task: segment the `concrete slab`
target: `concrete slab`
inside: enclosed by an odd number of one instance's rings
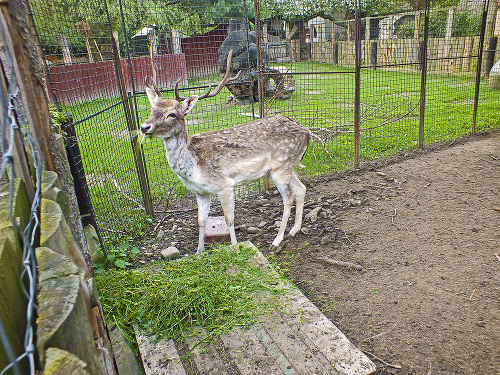
[[[280,279],[276,272],[277,284],[288,292],[279,297],[282,308],[261,318],[258,323],[248,329],[242,328],[233,329],[230,333],[222,335],[213,342],[203,343],[204,335],[203,331],[196,337],[192,337],[184,344],[194,351],[189,364],[184,364],[189,373],[208,374],[221,374],[262,375],[279,374],[293,375],[328,374],[361,375],[373,373],[377,368],[362,351],[356,348],[338,328],[310,301],[297,289]],[[160,341],[153,350],[146,348],[149,354],[142,354],[143,349],[140,343],[140,350],[144,362],[150,364],[163,358],[178,358],[178,354],[172,354],[173,343],[167,344]],[[261,267],[272,268],[260,251],[254,261]],[[146,374],[181,374],[178,369],[170,369],[164,365],[162,372],[146,372]],[[159,354],[164,347],[168,347],[168,353]],[[263,294],[258,299],[263,300],[270,297]]]

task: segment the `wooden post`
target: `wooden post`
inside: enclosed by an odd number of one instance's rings
[[[119,42],[118,32],[114,31],[113,30],[112,35],[113,39],[115,44],[117,48],[117,50],[118,58],[121,59],[120,51],[120,47]]]
[[[182,54],[181,40],[179,31],[177,30],[172,30],[172,35],[173,53],[176,54]]]
[[[71,53],[69,47],[68,41],[66,36],[62,35],[60,37],[61,46],[62,50],[63,58],[64,63],[68,65],[72,63]]]
[[[455,12],[455,8],[450,6],[448,14],[446,30],[445,37],[443,56],[446,59],[450,57],[451,47],[452,30],[453,26]],[[447,71],[450,71],[451,69],[452,64],[452,60],[446,60],[445,66]]]
[[[477,114],[479,99],[480,85],[483,62],[484,38],[485,40],[487,22],[488,10],[485,5],[483,10],[483,14],[481,27],[481,31],[478,50],[478,59],[476,69],[476,79],[475,86],[474,105],[473,110],[472,129],[472,134],[476,134],[476,124]]]
[[[497,18],[498,8],[498,2],[495,0],[489,0],[489,2],[487,2],[488,6],[489,7],[485,10],[487,11],[487,16],[485,30],[485,40],[489,40],[494,34],[495,30],[495,19]],[[498,24],[498,19],[497,22]]]
[[[138,145],[137,135],[131,135],[137,132],[137,127],[135,124],[130,107],[129,94],[126,89],[124,78],[119,58],[118,57],[117,47],[115,43],[112,44],[114,59],[114,64],[117,82],[119,89],[125,114],[127,125],[129,131],[132,150],[138,176],[139,184],[146,212],[149,216],[154,217],[154,211],[152,201],[146,176],[144,163],[142,154]]]
[[[267,47],[268,41],[268,27],[267,23],[263,23],[262,26],[262,37],[263,41]]]
[[[339,42],[334,42],[333,47],[333,64],[335,65],[339,65]]]
[[[264,108],[265,106],[265,102],[264,98],[265,94],[264,81],[264,69],[262,55],[262,32],[260,16],[260,10],[259,1],[254,1],[255,21],[256,36],[257,58],[258,80],[258,88],[259,110],[259,117],[263,118],[265,114]]]
[[[421,17],[422,13],[419,11],[416,15],[415,21],[414,36],[416,43],[417,47],[419,45],[420,33]]]
[[[370,64],[376,69],[378,62],[377,58],[378,56],[378,48],[377,41],[373,41],[373,42],[368,43],[371,44],[370,49]]]
[[[497,11],[495,26],[493,34],[493,36],[495,36],[498,38],[500,38],[500,16]],[[494,61],[497,61],[500,53],[500,51],[497,51],[494,58]]]
[[[420,40],[420,30],[422,17],[422,13],[420,10],[416,15],[415,21],[414,38],[414,43],[413,48],[415,49],[414,56],[418,57],[417,58],[417,61],[420,61],[420,45],[421,47]],[[418,65],[415,66],[417,70],[421,67]]]
[[[296,24],[290,30],[290,23],[286,21],[285,26],[285,34],[287,45],[289,49],[291,58],[291,61],[294,62],[300,61],[300,52],[299,55],[299,59],[297,59],[297,54],[296,52],[294,43],[292,41],[293,35],[297,32],[298,28]]]
[[[366,16],[365,21],[365,47],[366,45],[365,64],[368,65],[373,65],[371,64],[372,50],[372,45],[370,41],[371,37],[371,18]]]
[[[11,99],[22,105],[25,115],[18,119],[20,123],[29,123],[31,132],[41,153],[43,167],[53,171],[57,171],[56,164],[52,148],[51,129],[51,121],[47,104],[48,100],[46,93],[44,66],[41,60],[41,52],[33,31],[34,27],[25,2],[21,0],[11,0],[7,2],[0,2],[1,12],[1,43],[4,47],[2,52],[16,58],[11,59],[13,65],[8,80],[11,87],[10,94],[17,96]],[[18,90],[13,90],[16,85]],[[17,111],[19,115],[23,111]]]
[[[151,51],[152,56],[157,56],[157,48],[156,35],[156,31],[153,29],[148,35],[148,37],[150,42],[149,44],[151,49],[150,53]]]

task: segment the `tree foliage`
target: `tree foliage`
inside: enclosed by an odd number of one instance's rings
[[[481,13],[468,10],[460,10],[455,13],[452,26],[452,37],[475,36],[480,35],[481,19]],[[444,38],[446,33],[446,27],[447,25],[449,12],[445,9],[432,11],[429,16],[429,37],[434,38]],[[412,38],[414,35],[415,25],[414,20],[401,27],[398,32],[398,38]],[[423,23],[420,24],[420,35],[423,35],[424,27]]]
[[[408,11],[425,9],[426,0],[360,0],[359,2],[355,0],[261,0],[260,2],[264,17],[275,17],[289,20],[302,18],[310,19],[316,16],[320,16],[333,19],[333,15],[341,12],[346,18],[353,17],[358,3],[363,16],[380,16]],[[430,7],[446,7],[455,6],[459,4],[461,0],[431,0]]]
[[[251,20],[255,18],[253,0],[76,0],[29,0],[32,10],[42,46],[46,53],[61,53],[61,36],[65,36],[73,52],[85,53],[85,37],[79,33],[76,26],[78,22],[87,22],[91,30],[88,37],[99,43],[106,44],[105,39],[110,40],[111,31],[118,31],[120,40],[127,40],[143,27],[154,27],[159,31],[180,30],[182,36],[201,34],[221,23],[226,23],[229,18],[240,18],[246,16]],[[303,19],[310,19],[317,16],[333,19],[353,17],[358,0],[260,0],[261,18],[271,17],[288,20]],[[381,16],[402,11],[419,10],[425,6],[425,0],[360,0],[361,16]],[[432,5],[449,6],[458,4],[461,0],[431,0]],[[467,19],[459,19],[460,23],[467,23]]]
[[[118,32],[120,40],[128,39],[144,27],[154,27],[160,31],[180,30],[183,36],[200,34],[209,30],[218,24],[227,22],[228,18],[247,16],[250,20],[254,18],[253,0],[142,0],[109,0],[105,2],[101,0],[31,0],[30,4],[41,43],[46,53],[61,53],[60,40],[61,36],[65,36],[73,52],[85,53],[84,38],[78,32],[76,24],[82,21],[87,22],[91,29],[89,37],[98,41],[110,38],[112,30]]]

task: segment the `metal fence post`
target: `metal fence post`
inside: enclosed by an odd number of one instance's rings
[[[487,15],[489,6],[489,0],[484,3],[483,8],[481,31],[479,44],[478,51],[478,58],[476,72],[475,90],[473,111],[472,128],[472,134],[476,134],[476,125],[478,105],[480,88],[480,84],[482,67],[482,61],[484,45],[485,34],[486,28]]]
[[[154,216],[153,206],[145,171],[145,167],[140,148],[136,146],[137,142],[137,136],[132,135],[138,131],[133,118],[130,106],[129,97],[126,88],[122,70],[119,53],[116,41],[112,36],[112,43],[113,57],[116,78],[125,114],[127,125],[129,131],[132,150],[138,176],[140,188],[146,213],[152,217]],[[106,10],[110,27],[110,34],[112,35],[111,24],[106,2]]]
[[[418,147],[421,148],[424,146],[424,138],[425,110],[426,90],[427,68],[427,49],[429,29],[429,10],[430,6],[429,4],[430,0],[427,0],[425,5],[424,20],[424,39],[421,45],[421,54],[420,58],[421,74],[420,100],[419,117],[419,134]]]
[[[264,117],[264,82],[263,78],[264,70],[262,58],[262,37],[261,28],[260,11],[260,7],[259,0],[254,0],[255,20],[256,37],[257,49],[257,58],[258,80],[258,85],[259,107],[259,117],[262,118]]]
[[[358,169],[360,162],[360,106],[361,102],[360,98],[361,90],[360,84],[361,62],[361,31],[360,8],[360,1],[356,1],[355,20],[355,99],[354,118],[354,167]]]
[[[73,118],[71,114],[66,114],[67,121],[61,126],[67,135],[67,141],[65,146],[71,174],[73,178],[73,184],[83,226],[89,224],[93,226],[96,231],[96,233],[105,257],[107,256],[106,249],[103,242],[99,226],[97,224],[88,186],[86,176],[84,169],[80,150],[77,137],[73,123]]]

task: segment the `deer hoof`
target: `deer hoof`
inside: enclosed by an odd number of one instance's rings
[[[269,252],[276,254],[278,254],[282,252],[285,246],[285,242],[281,242],[278,246],[276,246],[272,244],[269,249]]]

